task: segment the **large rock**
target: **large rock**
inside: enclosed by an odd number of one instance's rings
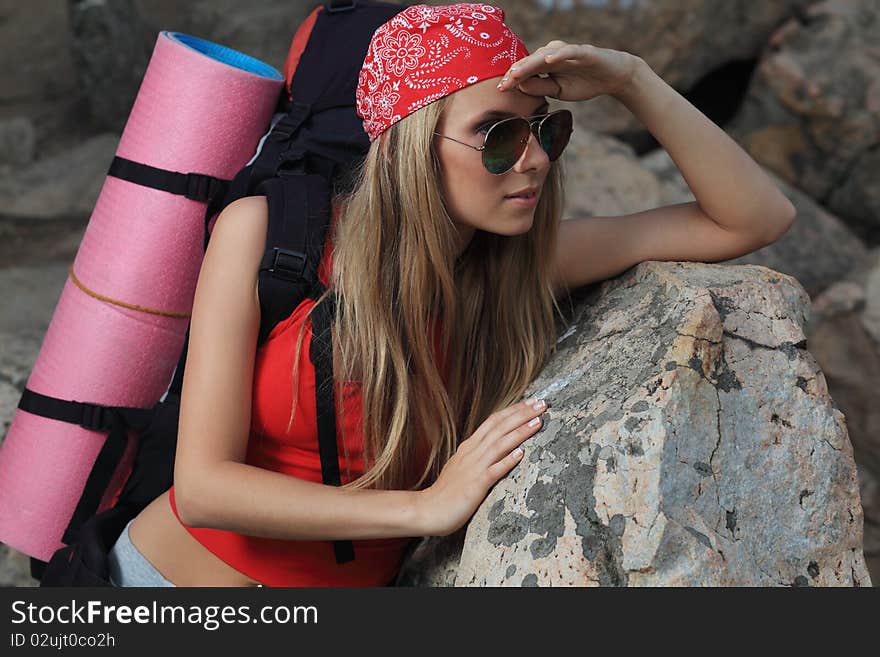
[[[81,137],[83,125],[80,109],[82,105],[82,96],[70,58],[69,21],[65,4],[56,0],[0,0],[0,62],[6,62],[0,69],[0,121],[24,116],[33,126],[36,150],[56,152]],[[0,155],[0,160],[9,160],[11,156],[20,157],[20,152]]]
[[[105,133],[91,138],[70,150],[37,161],[7,177],[0,179],[0,216],[24,219],[79,219],[90,216],[105,180],[108,169],[118,146],[119,135]]]
[[[864,552],[866,563],[875,586],[880,585],[880,478],[863,467],[859,466],[860,494],[864,511]]]
[[[97,3],[90,0],[69,0],[71,9],[74,53],[77,73],[86,91],[92,116],[95,122],[104,129],[121,132],[135,99],[159,33],[163,30],[182,32],[227,46],[266,62],[281,70],[295,30],[317,3],[304,0],[252,0],[246,4],[235,0],[204,0],[188,3],[170,2],[166,0],[123,0]]]
[[[854,455],[858,464],[865,515],[865,555],[874,582],[880,582],[880,247],[872,250],[869,258],[815,299],[806,331],[814,354],[826,377],[835,399],[847,418],[847,426],[854,448]]]
[[[757,57],[772,32],[784,19],[801,10],[816,0],[775,0],[763,2],[740,0],[709,2],[702,0],[667,0],[663,2],[609,2],[602,0],[586,2],[536,0],[503,4],[507,23],[521,36],[531,51],[555,39],[578,44],[586,43],[633,53],[641,57],[670,85],[680,90],[688,90],[702,77],[732,60],[747,60]],[[577,107],[586,122],[601,133],[623,133],[638,129],[642,126],[612,98],[600,97]]]
[[[91,0],[70,0],[72,43],[71,50],[81,88],[87,100],[92,118],[97,125],[106,130],[121,133],[141,83],[156,37],[147,27],[136,8],[134,0],[116,0],[112,2],[95,2]]]
[[[29,164],[33,161],[35,153],[35,142],[36,134],[32,120],[25,116],[19,116],[6,120],[0,120],[0,175],[8,175],[13,168]]]
[[[774,36],[768,49],[756,70],[741,111],[729,128],[755,159],[772,169],[791,184],[801,189],[849,223],[858,235],[872,244],[880,243],[880,66],[880,6],[873,0],[834,0],[812,6],[801,19],[788,21]]]
[[[658,205],[661,197],[661,186],[657,176],[641,164],[633,149],[618,139],[595,132],[576,119],[571,139],[562,156],[565,170],[565,217],[618,215],[644,210]]]
[[[813,309],[806,331],[816,357],[841,408],[847,416],[849,433],[855,448],[856,460],[880,477],[880,329],[876,317],[880,304],[880,248],[875,248],[869,262],[858,267],[845,278],[832,285],[813,301]]]
[[[577,293],[572,325],[559,336],[557,353],[526,394],[547,398],[550,405],[544,430],[525,442],[526,458],[493,489],[461,535],[424,541],[408,560],[398,582],[403,585],[616,586],[723,585],[870,586],[863,554],[863,519],[856,469],[844,417],[828,394],[824,375],[807,349],[803,331],[810,300],[796,280],[763,267],[644,262],[617,277]]]

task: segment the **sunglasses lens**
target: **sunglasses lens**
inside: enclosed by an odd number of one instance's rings
[[[540,144],[547,154],[550,161],[555,161],[562,153],[569,141],[572,130],[572,115],[570,111],[566,110],[559,110],[556,112],[552,113],[545,118],[541,124],[540,129]]]
[[[512,168],[522,155],[525,149],[530,131],[528,122],[524,119],[518,118],[513,118],[496,124],[490,130],[487,136],[483,153],[483,162],[485,167],[490,173],[497,174],[503,173]]]
[[[511,118],[495,124],[488,133],[483,152],[483,164],[490,173],[499,174],[504,173],[512,168],[524,152],[530,136],[530,124],[523,118]],[[554,161],[560,157],[568,143],[572,132],[572,113],[568,110],[559,110],[548,115],[539,126],[539,141],[549,160]]]

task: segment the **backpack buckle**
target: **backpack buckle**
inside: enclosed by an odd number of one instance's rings
[[[276,175],[293,174],[305,174],[306,160],[306,151],[301,147],[292,147],[279,154],[276,169]]]
[[[346,3],[339,2],[334,0],[330,0],[325,7],[328,13],[334,13],[348,11],[355,9],[357,5],[357,0],[351,0]]]
[[[199,202],[206,202],[212,199],[222,188],[222,184],[218,179],[204,174],[194,173],[186,173],[186,188],[185,197]]]
[[[302,278],[306,262],[306,255],[299,251],[285,249],[278,247],[273,247],[274,252],[272,264],[268,271],[278,278],[294,282]]]
[[[102,406],[91,404],[85,404],[83,407],[82,421],[78,424],[84,428],[94,431],[99,431],[106,430],[107,410]]]

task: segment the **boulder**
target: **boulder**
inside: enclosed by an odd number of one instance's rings
[[[8,175],[12,168],[30,164],[34,158],[36,134],[32,120],[26,116],[17,116],[7,120],[0,120],[0,171],[4,175]]]
[[[856,468],[843,414],[829,395],[824,375],[808,350],[803,328],[809,312],[809,297],[795,279],[758,265],[732,266],[683,262],[643,262],[617,277],[575,292],[569,327],[558,337],[556,353],[525,395],[548,399],[544,429],[524,443],[526,456],[490,493],[464,530],[450,537],[425,539],[409,557],[397,582],[405,586],[871,586],[863,552],[863,516]]]
[[[120,0],[116,2],[92,2],[88,0],[69,0],[71,9],[73,38],[72,47],[77,74],[87,95],[91,114],[96,124],[106,130],[121,132],[129,115],[158,36],[161,30],[182,32],[238,50],[281,69],[296,28],[317,3],[301,0],[253,0],[245,4],[234,0],[201,0],[189,3],[170,2],[166,0]]]
[[[773,36],[756,70],[739,114],[727,127],[753,157],[839,216],[869,245],[880,243],[880,65],[880,6],[873,0],[833,0],[811,6],[801,17],[787,21]]]
[[[588,128],[576,118],[571,139],[562,156],[565,180],[565,198],[564,217],[617,215],[640,211],[658,205],[661,194],[660,182],[654,173],[641,164],[632,147],[613,137],[600,134]]]
[[[847,417],[847,428],[854,447],[854,455],[859,467],[862,500],[865,513],[865,556],[874,581],[880,581],[880,246],[872,250],[868,259],[856,267],[843,279],[831,286],[814,300],[811,314],[806,330],[812,349],[838,404]]]
[[[732,0],[724,2],[705,2],[701,0],[667,0],[663,2],[610,2],[603,0],[584,2],[537,0],[533,2],[504,2],[505,19],[532,51],[554,39],[579,44],[585,43],[630,52],[641,57],[670,85],[682,91],[689,90],[703,77],[730,61],[755,59],[777,26],[787,18],[801,11],[817,0],[775,0],[757,3],[746,0]],[[577,111],[597,132],[618,134],[641,129],[642,125],[613,98],[603,96],[579,105]]]
[[[29,220],[80,219],[90,216],[106,178],[108,169],[118,146],[119,135],[106,133],[90,138],[72,149],[36,161],[4,178],[0,178],[0,216]]]

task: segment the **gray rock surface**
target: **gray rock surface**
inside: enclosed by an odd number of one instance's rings
[[[810,299],[796,280],[763,267],[646,262],[613,279],[579,293],[571,327],[560,336],[558,352],[527,393],[549,400],[544,429],[524,444],[527,457],[495,486],[469,523],[464,538],[428,539],[414,552],[401,576],[401,583],[434,586],[560,586],[583,585],[634,586],[746,585],[765,586],[871,586],[863,554],[863,518],[856,467],[844,417],[829,395],[824,376],[808,349],[803,331]]]
[[[812,349],[838,404],[847,417],[847,426],[859,468],[862,501],[865,512],[865,556],[875,582],[880,580],[880,247],[875,247],[865,262],[854,268],[846,277],[832,285],[814,300],[807,333]]]
[[[82,122],[78,115],[82,98],[70,54],[69,21],[66,2],[55,0],[0,0],[0,59],[4,64],[0,69],[0,121],[24,116],[32,121],[36,132],[36,148],[41,149],[63,149],[71,136],[78,137]]]
[[[573,135],[562,156],[565,169],[566,192],[564,216],[568,218],[579,216],[606,216],[636,212],[656,206],[661,197],[661,187],[657,176],[641,164],[633,149],[618,139],[598,133],[590,129],[576,115]],[[559,104],[566,108],[572,104]]]
[[[19,116],[6,120],[0,120],[0,174],[7,175],[10,167],[26,165],[33,161],[35,154],[35,143],[36,135],[33,123],[27,116]]]
[[[92,211],[104,182],[119,141],[119,135],[106,133],[89,139],[68,151],[50,157],[39,159],[30,165],[0,180],[0,215],[7,217],[45,220],[50,219],[64,219],[88,217]]]
[[[876,587],[880,577],[880,526],[880,477],[876,477],[873,473],[860,466],[859,471],[860,491],[864,512],[864,556]]]
[[[245,4],[235,0],[199,0],[187,3],[171,2],[164,0],[123,0],[97,3],[90,0],[68,0],[71,8],[72,49],[77,74],[82,83],[91,118],[101,129],[121,132],[135,99],[159,33],[163,30],[185,33],[235,49],[261,60],[281,70],[296,28],[317,3],[304,0],[253,0]]]
[[[754,157],[846,221],[857,234],[872,245],[880,242],[880,51],[880,5],[874,0],[830,0],[813,6],[798,20],[789,20],[773,37],[756,70],[740,113],[727,128]]]
[[[571,43],[590,43],[597,46],[627,51],[640,56],[669,84],[679,90],[688,90],[701,78],[725,63],[757,57],[770,34],[786,18],[808,6],[816,0],[776,0],[761,2],[746,0],[727,0],[723,2],[706,2],[702,0],[667,0],[663,2],[594,0],[582,1],[535,0],[530,2],[503,2],[507,22],[524,40],[531,52],[554,38]],[[637,129],[642,126],[612,98],[601,97],[578,107],[585,121],[600,133],[620,133]]]
[[[87,100],[92,120],[106,130],[121,133],[139,88],[156,39],[150,26],[146,25],[137,9],[135,0],[115,0],[111,2],[95,2],[91,0],[69,0],[72,41],[71,52],[82,92]]]

